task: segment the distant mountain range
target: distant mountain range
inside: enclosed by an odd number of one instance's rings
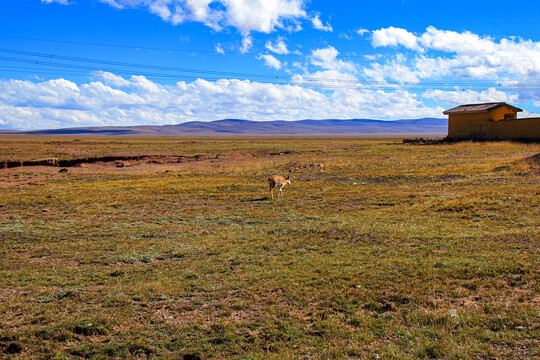
[[[69,134],[78,135],[180,135],[274,135],[403,135],[412,136],[447,135],[447,119],[429,118],[420,119],[387,121],[364,119],[338,120],[310,120],[288,121],[257,121],[229,119],[207,122],[196,121],[173,125],[151,126],[115,127],[89,127],[56,129],[24,131],[6,130],[0,130],[0,134],[56,135],[65,135]]]

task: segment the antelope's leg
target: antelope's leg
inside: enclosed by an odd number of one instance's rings
[[[271,199],[273,199],[273,191],[272,187],[270,187]]]

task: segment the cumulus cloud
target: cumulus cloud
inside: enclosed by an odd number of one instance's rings
[[[311,19],[311,20],[313,27],[314,28],[319,30],[328,32],[332,32],[333,30],[332,26],[327,22],[326,24],[323,24],[321,20],[320,19],[320,13],[315,13]]]
[[[337,59],[339,52],[332,46],[327,46],[329,47],[313,50],[310,56],[311,62],[313,65],[321,67],[328,70],[334,70],[342,72],[351,72],[355,71],[355,67],[353,63]]]
[[[540,42],[520,39],[516,40],[504,38],[497,42],[488,37],[483,37],[467,32],[459,33],[451,31],[443,31],[430,26],[420,39],[423,45],[430,49],[458,54],[452,60],[455,68],[467,68],[469,72],[461,71],[466,75],[473,77],[489,76],[498,73],[511,73],[532,77],[540,74]]]
[[[361,28],[357,30],[357,32],[359,35],[363,35],[370,32],[369,30],[362,28]]]
[[[123,107],[144,104],[144,99],[138,94],[134,93],[130,94],[118,89],[115,89],[100,82],[93,82],[86,84],[78,85],[62,78],[39,83],[18,80],[0,81],[0,88],[2,92],[0,95],[0,103],[8,106],[12,106],[22,108],[36,108],[34,109],[46,108],[69,111],[71,110],[84,111],[114,107]]]
[[[293,67],[304,70],[304,74],[296,74],[292,76],[292,81],[296,84],[303,86],[315,88],[336,89],[358,85],[357,79],[355,75],[356,71],[355,65],[351,62],[345,61],[338,59],[339,52],[332,46],[318,49],[312,51],[308,58],[309,64],[303,65],[299,63],[293,63]],[[309,71],[310,66],[314,71]]]
[[[290,53],[285,43],[283,38],[282,37],[278,37],[277,41],[274,43],[268,41],[265,46],[267,49],[277,54],[284,55],[286,55]]]
[[[132,82],[129,81],[120,76],[118,76],[112,73],[103,71],[97,71],[91,74],[93,75],[93,76],[104,81],[104,82],[113,86],[122,87],[131,87],[132,83]]]
[[[421,51],[421,48],[415,35],[402,28],[397,28],[390,26],[392,27],[375,30],[372,35],[371,42],[374,47],[385,47],[389,46],[396,47],[400,45],[412,50]]]
[[[240,49],[240,52],[244,54],[248,52],[251,48],[253,44],[252,41],[252,37],[250,36],[244,36],[242,40],[242,45]]]
[[[483,37],[467,31],[460,32],[441,30],[429,26],[424,33],[419,36],[413,34],[404,29],[390,27],[374,31],[371,42],[374,47],[390,46],[395,47],[400,46],[423,53],[427,51],[436,51],[450,54],[450,57],[431,57],[420,55],[416,58],[416,71],[420,77],[432,76],[437,72],[441,75],[452,75],[456,77],[475,78],[503,77],[507,75],[520,75],[521,77],[532,78],[540,75],[540,42],[534,42],[530,40],[502,38],[499,42],[487,36]]]
[[[229,24],[244,32],[256,31],[265,33],[269,33],[273,31],[277,28],[283,28],[287,27],[286,21],[289,20],[295,23],[295,20],[307,17],[304,8],[304,0],[220,0],[226,8],[226,13]],[[252,15],[257,13],[257,18]]]
[[[490,88],[481,92],[470,90],[461,91],[457,90],[452,91],[436,90],[429,90],[423,93],[422,97],[446,104],[449,106],[456,106],[462,104],[480,103],[489,102],[510,102],[514,103],[519,101],[519,94],[509,94],[494,88]]]
[[[281,63],[278,59],[271,55],[262,55],[258,58],[264,60],[266,66],[278,70],[282,68],[282,64]]]
[[[122,9],[125,7],[119,3],[118,4],[116,0],[99,0],[103,3],[108,4],[108,5],[117,9]]]
[[[417,72],[416,72],[404,63],[399,59],[394,59],[383,64],[378,63],[374,63],[369,67],[363,69],[365,75],[369,78],[378,81],[383,82],[388,79],[395,81],[402,84],[407,83],[415,84],[420,82],[420,80]]]
[[[69,0],[41,0],[41,2],[46,4],[57,3],[63,5],[67,5],[71,4],[67,1]]]
[[[225,51],[221,45],[222,44],[217,44],[215,48],[215,51],[220,54],[225,54]]]
[[[425,33],[418,38],[419,42],[426,48],[447,52],[454,52],[463,54],[478,55],[492,53],[497,46],[490,37],[480,37],[479,35],[466,31],[460,33],[453,31],[449,31],[439,30],[431,26],[427,28]]]
[[[441,109],[425,107],[418,96],[401,90],[389,92],[366,90],[338,89],[329,94],[295,85],[282,85],[252,82],[248,80],[220,80],[212,82],[200,79],[190,83],[180,82],[173,85],[160,85],[140,76],[125,78],[109,73],[101,72],[94,74],[96,81],[78,85],[65,79],[37,82],[14,80],[0,80],[0,123],[2,127],[25,129],[82,126],[172,124],[196,120],[213,120],[227,118],[238,118],[260,120],[293,120],[309,118],[368,118],[393,119],[426,116],[440,116]]]
[[[269,33],[279,28],[284,29],[299,29],[298,21],[307,17],[304,7],[305,0],[100,0],[100,1],[118,9],[129,8],[142,8],[173,24],[177,24],[187,21],[200,22],[216,30],[229,26],[237,28],[243,34],[248,34],[253,31],[265,33]]]

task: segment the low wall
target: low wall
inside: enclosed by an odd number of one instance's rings
[[[493,121],[489,121],[486,136],[489,139],[496,139],[500,140],[509,139],[535,139],[540,140],[540,118],[526,118],[522,119],[505,120]]]
[[[540,141],[540,118],[525,118],[519,119],[500,120],[496,121],[485,119],[455,119],[449,122],[448,138],[453,139],[499,140],[510,140],[515,139]]]

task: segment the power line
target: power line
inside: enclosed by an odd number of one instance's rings
[[[291,80],[291,76],[270,75],[266,74],[223,71],[165,66],[105,60],[82,57],[76,57],[45,53],[33,52],[2,48],[0,48],[0,52],[26,56],[77,62],[81,62],[102,65],[118,66],[133,69],[146,69],[162,71],[185,72],[206,75],[231,76],[239,77],[278,80]],[[30,63],[35,64],[65,67],[74,67],[81,69],[95,71],[102,69],[101,67],[92,67],[68,64],[46,61],[6,57],[0,57],[5,60]],[[437,80],[422,81],[422,83],[429,85],[472,85],[477,84],[482,81],[492,83],[502,82],[512,80],[510,79],[483,79],[481,80],[435,81]],[[372,84],[388,84],[386,83],[414,85],[418,82],[379,80],[364,80],[360,82]],[[360,81],[356,79],[352,80],[337,78],[325,78],[324,81],[333,81],[342,83],[351,82],[355,83]],[[302,81],[320,81],[320,77],[302,77]],[[534,81],[540,81],[540,79],[528,79],[529,82]],[[112,71],[124,71],[126,70],[112,69]]]
[[[321,80],[318,82],[303,82],[263,81],[255,81],[261,83],[280,85],[295,85],[312,88],[333,89],[348,89],[391,90],[399,90],[399,87],[405,87],[409,90],[427,90],[432,88],[434,84],[389,84],[382,83],[367,84],[361,81],[353,82],[346,84],[342,84]],[[8,69],[12,72],[25,73],[52,75],[64,75],[67,73],[73,75],[84,75],[88,73],[75,70],[64,70],[61,72],[49,70],[37,70],[27,67],[6,67],[0,65],[0,70],[4,69]],[[151,79],[188,80],[195,80],[200,78],[195,76],[164,74],[148,73],[139,74]],[[507,87],[500,89],[505,91],[518,90],[535,90],[540,89],[540,86],[528,87]],[[442,83],[437,86],[438,89],[445,88],[449,88],[454,91],[455,84],[446,85]],[[473,85],[466,88],[485,88],[487,85],[479,84],[471,84]],[[121,70],[114,70],[116,73],[127,74],[131,73]],[[208,77],[204,80],[211,81],[216,81],[222,78],[210,78]]]
[[[235,55],[239,56],[248,55],[260,55],[262,52],[244,52],[211,50],[191,49],[170,48],[162,47],[153,47],[138,45],[128,45],[99,43],[89,42],[73,41],[46,39],[29,37],[24,37],[4,35],[0,35],[0,38],[8,38],[20,40],[25,40],[45,42],[64,44],[117,48],[124,49],[143,50],[162,51],[171,52],[194,53],[224,55]],[[540,54],[536,55],[527,54],[526,56],[520,55],[497,55],[498,58],[523,58],[540,57]],[[361,55],[337,55],[336,58],[341,59],[352,59],[359,58],[363,59],[371,54],[363,54]],[[277,54],[282,57],[308,57],[312,54],[299,54],[294,52],[290,52],[286,54]],[[473,55],[459,54],[460,57],[471,58],[488,58],[494,55]],[[392,58],[396,55],[390,54],[376,54],[377,58]],[[332,56],[328,56],[328,58],[334,58],[333,54]]]
[[[24,51],[0,48],[0,52],[23,56],[36,57],[65,61],[70,63],[15,57],[0,56],[0,60],[39,66],[57,68],[74,72],[89,71],[93,72],[104,71],[115,74],[130,75],[138,74],[149,78],[176,80],[193,80],[203,77],[209,81],[215,81],[223,78],[219,76],[227,76],[242,77],[259,82],[284,85],[289,84],[299,85],[307,87],[331,89],[355,89],[368,87],[372,89],[390,89],[398,87],[406,87],[410,89],[424,89],[432,87],[447,88],[457,87],[464,88],[478,88],[493,87],[497,82],[501,83],[512,79],[496,79],[460,80],[453,81],[447,80],[399,81],[383,80],[369,80],[308,77],[304,77],[297,79],[287,76],[275,76],[262,74],[216,71],[215,70],[182,68],[94,59]],[[528,79],[526,84],[518,86],[499,86],[499,90],[511,90],[536,89],[540,84],[540,79]],[[82,65],[77,63],[88,63],[93,65]],[[113,67],[103,67],[98,65],[115,66]],[[150,72],[146,70],[153,70],[159,72]],[[42,68],[40,73],[46,73]]]
[[[123,62],[103,60],[87,58],[66,56],[60,55],[42,53],[0,48],[0,52],[37,57],[72,61],[108,65],[127,67],[159,70],[187,72],[207,74],[230,76],[249,76],[265,78],[274,78],[277,76],[264,74],[230,72],[209,70],[205,69],[182,68],[176,67],[162,66]]]
[[[113,44],[99,43],[87,42],[75,41],[57,40],[37,38],[28,37],[24,37],[4,35],[0,35],[1,38],[8,38],[20,40],[25,40],[45,42],[65,44],[79,45],[90,46],[96,46],[118,48],[140,50],[145,50],[164,51],[173,52],[204,53],[223,54],[216,50],[185,49],[173,48],[153,47],[134,45],[133,46],[127,45]],[[226,52],[226,54],[230,54],[243,55],[249,53],[244,53]]]

